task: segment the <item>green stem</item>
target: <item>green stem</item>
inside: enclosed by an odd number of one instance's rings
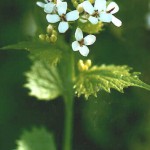
[[[72,94],[70,95],[69,96],[69,92],[67,96],[65,96],[65,117],[64,132],[64,141],[63,150],[71,150],[72,148],[72,136],[73,120],[73,110],[74,102]]]
[[[66,76],[67,78],[66,83],[67,83],[66,87],[66,91],[64,91],[64,95],[65,109],[65,115],[64,132],[64,137],[63,150],[71,150],[72,148],[72,138],[73,132],[72,134],[73,124],[73,119],[74,103],[74,98],[73,81],[75,73],[74,66],[74,56],[72,52],[69,57],[70,59],[69,64],[67,60],[66,69],[67,69],[66,74],[67,72]]]

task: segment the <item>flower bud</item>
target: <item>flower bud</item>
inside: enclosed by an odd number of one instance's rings
[[[78,13],[82,13],[84,10],[82,4],[79,4],[77,7],[77,10],[80,12]]]
[[[44,41],[46,38],[47,37],[43,34],[40,34],[39,37],[40,40]]]
[[[84,65],[83,60],[79,60],[78,65],[78,69],[81,71],[83,71]]]
[[[87,60],[84,64],[83,60],[79,60],[78,65],[78,69],[81,71],[87,71],[91,65],[91,60]]]
[[[53,44],[54,43],[57,41],[57,36],[53,34],[52,34],[50,38],[50,40]]]
[[[51,42],[50,38],[47,34],[46,36],[46,40],[47,42]]]
[[[47,33],[50,34],[51,34],[53,30],[53,27],[50,23],[47,27]]]
[[[90,59],[88,59],[87,61],[86,59],[85,65],[89,66],[88,67],[88,68],[91,67],[92,63]]]
[[[57,31],[56,30],[52,30],[52,35],[58,36],[57,35]]]

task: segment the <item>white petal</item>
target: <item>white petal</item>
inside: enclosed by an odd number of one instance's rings
[[[67,8],[67,2],[61,2],[57,4],[58,13],[59,15],[66,14]]]
[[[79,41],[75,41],[72,43],[72,47],[73,51],[78,51],[80,46],[81,45],[77,42]]]
[[[91,15],[94,13],[94,8],[90,2],[88,1],[84,1],[82,4],[84,11],[85,11]]]
[[[68,22],[63,22],[63,21],[59,23],[58,30],[60,33],[64,33],[68,30],[69,26]]]
[[[63,0],[57,0],[57,4],[61,3]]]
[[[79,51],[81,55],[86,56],[89,54],[89,48],[87,46],[83,45],[82,47],[79,47]]]
[[[78,19],[79,17],[79,12],[77,10],[73,10],[75,11],[72,11],[66,14],[66,20],[69,21],[74,21]]]
[[[52,13],[53,9],[54,11],[55,4],[51,3],[47,3],[49,4],[45,4],[44,9],[45,12],[48,13]]]
[[[79,28],[77,28],[75,33],[75,37],[77,41],[81,41],[83,38],[83,33],[81,29]]]
[[[40,2],[36,2],[36,4],[40,7],[44,8],[45,4],[46,3]]]
[[[106,9],[106,0],[96,0],[95,3],[94,7],[96,11],[97,9],[99,12],[107,10]]]
[[[119,7],[115,2],[111,2],[107,7],[106,11],[109,12],[109,10],[111,14],[114,14],[119,11]]]
[[[84,44],[87,45],[92,45],[96,40],[96,36],[92,35],[87,35],[84,39]]]
[[[91,16],[87,19],[93,24],[97,24],[98,22],[98,18]]]
[[[122,23],[119,19],[112,15],[112,23],[118,27],[119,27],[123,24]]]
[[[47,14],[46,18],[49,23],[55,23],[59,21],[60,21],[60,17],[58,15],[54,14]]]
[[[110,22],[112,21],[112,14],[107,13],[104,12],[100,13],[100,19],[99,17],[100,21],[109,23]]]

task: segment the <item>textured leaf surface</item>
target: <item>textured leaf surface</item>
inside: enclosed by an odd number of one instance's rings
[[[24,132],[21,137],[17,142],[17,150],[56,150],[56,147],[54,141],[53,135],[47,131],[43,128],[37,129],[39,128],[35,128],[30,131],[24,131]]]
[[[26,73],[27,81],[27,83],[25,85],[30,91],[29,95],[34,96],[40,100],[51,100],[57,98],[62,93],[61,90],[61,81],[59,75],[55,66],[50,66],[49,64],[39,61],[35,61],[37,62],[34,62],[33,66],[32,66],[30,71]]]
[[[47,42],[43,42],[39,40],[34,40],[29,41],[21,42],[20,43],[12,45],[7,46],[2,48],[2,50],[14,49],[17,50],[26,50],[30,52],[31,54],[31,58],[33,59],[37,59],[42,60],[51,64],[55,64],[60,60],[62,52],[61,53],[60,47],[56,46],[58,44],[52,44]]]
[[[90,68],[90,69],[83,71],[80,72],[76,80],[75,86],[74,86],[76,93],[78,96],[83,95],[87,98],[91,95],[97,96],[97,92],[101,90],[104,90],[109,93],[111,88],[115,89],[120,92],[123,92],[123,89],[130,86],[135,86],[140,87],[145,89],[150,90],[150,86],[142,82],[138,77],[140,73],[135,73],[137,72],[131,73],[130,72],[131,70],[132,69],[126,66],[116,66],[112,65],[108,66],[103,65],[101,66],[95,66]]]

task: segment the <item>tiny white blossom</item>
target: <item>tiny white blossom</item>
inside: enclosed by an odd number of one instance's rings
[[[93,35],[87,35],[87,36],[83,38],[83,33],[81,29],[79,28],[77,28],[75,34],[76,42],[75,40],[72,44],[72,47],[73,51],[79,51],[81,55],[86,56],[89,54],[89,47],[88,49],[87,45],[91,45],[96,41],[96,37]]]
[[[122,22],[117,18],[112,14],[114,14],[118,12],[119,10],[119,6],[114,2],[110,2],[108,6],[107,6],[105,11],[100,13],[100,21],[105,22],[111,22],[118,27],[120,27],[122,24]]]
[[[104,11],[104,9],[106,5],[106,0],[96,0],[94,6],[88,1],[84,1],[82,4],[84,11],[88,13],[89,14],[88,19],[92,24],[97,24],[98,23],[101,11]]]
[[[39,7],[44,8],[44,12],[49,13],[55,12],[56,10],[56,5],[60,3],[64,0],[57,0],[57,3],[56,4],[51,0],[45,0],[45,3],[41,2],[37,1],[39,2],[36,2],[36,3]]]
[[[92,24],[97,24],[99,20],[100,21],[105,22],[109,23],[107,22],[112,22],[114,24],[119,27],[120,25],[121,27],[122,22],[113,15],[114,14],[119,11],[119,7],[118,6],[115,2],[111,2],[107,7],[106,4],[106,0],[95,0],[95,2],[94,6],[88,1],[84,1],[82,4],[84,11],[88,13],[89,14],[88,19]]]
[[[79,12],[76,10],[66,13],[67,11],[67,2],[60,2],[62,3],[58,3],[57,6],[57,10],[58,14],[47,14],[46,18],[49,23],[55,23],[60,21],[58,28],[58,30],[60,33],[64,33],[68,30],[69,26],[69,22],[68,24],[69,21],[74,21],[78,19],[79,17]]]

